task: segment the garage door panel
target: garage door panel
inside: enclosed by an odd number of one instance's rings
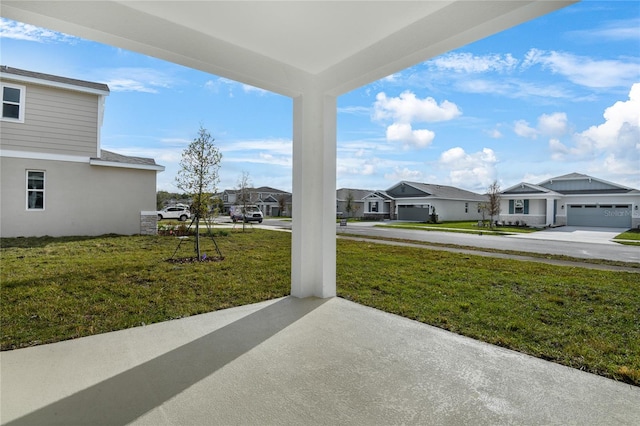
[[[398,220],[415,221],[427,221],[429,218],[429,208],[424,208],[412,206],[398,206]]]
[[[631,205],[613,205],[609,206],[589,205],[568,205],[567,225],[572,226],[599,227],[610,227],[631,228]]]

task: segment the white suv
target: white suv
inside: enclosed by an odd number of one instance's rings
[[[177,219],[181,221],[185,221],[191,217],[191,214],[188,206],[182,205],[166,207],[162,210],[157,212],[158,216],[158,220],[167,219]]]
[[[231,206],[230,211],[230,216],[233,222],[242,221],[246,222],[255,221],[262,224],[263,219],[263,215],[260,209],[255,205],[247,205],[245,211],[245,207],[241,206]]]

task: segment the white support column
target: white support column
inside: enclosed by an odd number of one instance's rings
[[[552,198],[547,198],[546,201],[546,221],[545,225],[553,225],[554,223],[554,199]]]
[[[313,87],[294,99],[293,112],[293,183],[292,228],[292,253],[291,296],[302,298],[313,296],[324,298],[336,296],[336,224],[335,220],[336,174],[336,120],[337,108],[336,97],[325,94]]]

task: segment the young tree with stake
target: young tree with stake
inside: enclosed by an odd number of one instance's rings
[[[216,186],[219,181],[219,171],[222,155],[214,144],[214,140],[206,129],[201,126],[196,137],[183,152],[178,173],[176,177],[176,185],[182,190],[193,198],[192,212],[195,216],[196,232],[196,252],[198,260],[202,260],[200,249],[200,219],[208,214],[212,195],[218,191]]]
[[[497,217],[500,213],[500,205],[501,197],[500,193],[501,191],[500,186],[496,180],[489,187],[487,193],[488,201],[485,205],[486,210],[490,217],[490,228],[494,228],[494,217]]]

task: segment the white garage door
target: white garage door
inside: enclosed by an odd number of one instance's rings
[[[567,220],[567,225],[572,226],[599,227],[608,227],[631,228],[631,205],[606,205],[584,204],[577,204],[575,205],[568,205]]]

